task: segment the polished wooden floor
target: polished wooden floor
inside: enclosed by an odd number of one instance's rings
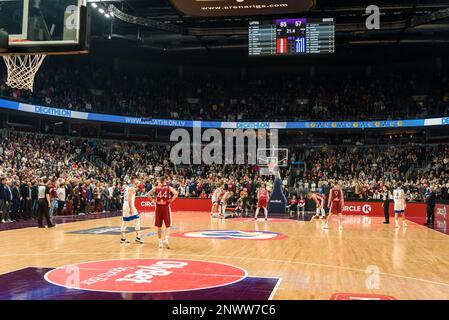
[[[85,221],[62,224],[53,229],[30,228],[0,232],[0,273],[5,273],[27,267],[54,267],[94,260],[129,258],[180,258],[227,263],[246,269],[251,277],[278,277],[282,279],[273,299],[328,299],[334,293],[366,293],[388,295],[400,299],[449,299],[449,236],[410,222],[407,229],[397,229],[392,225],[383,225],[380,218],[345,217],[344,231],[340,232],[335,228],[335,221],[330,230],[322,230],[322,221],[298,222],[243,222],[213,219],[206,213],[173,213],[175,232],[184,231],[222,229],[275,231],[287,235],[287,239],[272,241],[227,240],[171,238],[172,250],[158,250],[155,236],[145,237],[145,245],[119,245],[117,236],[103,235],[67,234],[67,232],[104,226],[120,226],[120,217]],[[151,227],[142,233],[146,234],[156,230],[151,226],[154,218],[150,215],[145,215],[142,221],[143,227]]]

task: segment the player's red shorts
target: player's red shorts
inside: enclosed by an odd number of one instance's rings
[[[342,213],[342,206],[340,201],[333,201],[335,202],[331,202],[330,212],[333,214],[338,214]]]
[[[159,206],[159,204],[156,208],[155,219],[155,227],[160,228],[162,228],[163,224],[164,222],[165,224],[166,229],[167,228],[171,227],[171,211],[170,206],[166,205]]]
[[[258,208],[267,208],[268,204],[268,199],[259,199],[258,202]]]

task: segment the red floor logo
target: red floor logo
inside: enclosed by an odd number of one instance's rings
[[[237,222],[256,222],[254,219],[255,218],[230,218],[232,219],[228,219],[228,221]],[[285,219],[279,218],[280,219],[272,218],[268,218],[267,222],[296,222],[296,220],[289,219]],[[258,218],[257,222],[266,222],[264,218]]]
[[[397,299],[391,296],[376,294],[367,294],[347,293],[336,293],[331,296],[330,300],[395,300]]]
[[[45,276],[46,281],[56,285],[68,288],[93,291],[112,292],[153,293],[166,292],[174,292],[205,289],[228,285],[243,280],[248,275],[245,270],[231,265],[201,261],[169,259],[127,259],[123,260],[109,260],[83,263],[60,267],[48,272]]]

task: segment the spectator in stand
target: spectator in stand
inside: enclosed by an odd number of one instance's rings
[[[29,181],[28,183],[28,179],[24,179],[21,183],[19,188],[20,196],[20,215],[23,220],[27,220],[30,218],[31,210],[31,200],[30,191],[28,187]]]
[[[51,219],[52,222],[53,220],[53,216],[56,215],[58,207],[58,195],[57,190],[59,187],[59,182],[53,183],[55,182],[50,181],[49,183],[50,195],[50,202],[49,215]]]
[[[6,185],[6,178],[4,177],[0,177],[0,219],[2,223],[4,223],[6,222],[4,218],[3,219],[4,215],[3,214],[6,203],[6,189],[5,191]]]
[[[13,180],[11,190],[12,198],[11,215],[12,221],[16,221],[20,220],[20,212],[19,214],[21,201],[20,192],[18,186],[18,182]]]
[[[103,184],[101,190],[101,196],[102,206],[103,212],[110,211],[110,198],[109,188],[107,184]]]
[[[63,215],[63,212],[66,201],[66,188],[63,180],[59,184],[59,185],[56,190],[57,196],[57,209],[58,207],[57,213],[59,216]]]
[[[38,180],[37,178],[35,179],[34,180],[32,185],[30,181],[29,183],[29,187],[31,188],[31,215],[33,219],[37,219],[38,217]]]
[[[4,187],[4,198],[5,202],[3,207],[2,222],[3,223],[8,223],[12,222],[11,218],[10,217],[10,210],[12,203],[12,197],[11,184],[10,180],[6,180]]]

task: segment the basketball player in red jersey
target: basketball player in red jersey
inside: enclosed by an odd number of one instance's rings
[[[296,197],[296,195],[293,195],[291,199],[290,198],[288,207],[289,215],[291,217],[293,216],[293,212],[297,214],[298,218],[299,217],[298,200]]]
[[[344,205],[344,197],[343,192],[339,186],[337,182],[335,182],[333,187],[330,191],[328,202],[329,211],[329,215],[327,219],[325,224],[323,226],[324,230],[329,228],[328,224],[333,214],[337,214],[339,218],[339,230],[342,230],[342,209]]]
[[[316,207],[316,213],[314,217],[312,218],[319,218],[321,212],[321,217],[324,218],[325,218],[325,212],[324,207],[325,203],[325,199],[324,195],[318,193],[314,193],[310,192],[308,195],[308,199],[313,200],[315,201]]]
[[[167,185],[165,177],[161,177],[158,186],[156,187],[148,193],[148,197],[153,198],[155,197],[156,201],[155,225],[158,230],[159,248],[164,248],[170,249],[169,242],[169,237],[171,224],[172,224],[170,204],[178,197],[178,192],[173,188]],[[166,232],[165,240],[162,240],[162,226],[164,222],[166,228],[165,232]]]
[[[262,209],[264,210],[265,217],[265,221],[267,221],[268,215],[268,210],[267,210],[269,194],[268,190],[266,188],[265,184],[262,184],[258,191],[257,195],[258,199],[258,203],[257,208],[255,214],[255,219],[256,221],[259,213],[259,210]]]

